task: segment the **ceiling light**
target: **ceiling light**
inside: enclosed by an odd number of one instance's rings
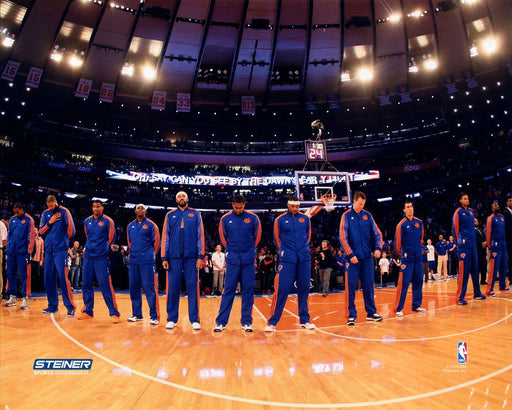
[[[144,76],[145,78],[150,79],[154,79],[156,76],[156,70],[153,68],[149,66],[145,66],[143,70]]]
[[[484,50],[488,53],[492,53],[496,51],[497,47],[497,43],[495,38],[488,38],[483,41]]]
[[[69,63],[72,67],[78,67],[82,65],[84,61],[75,55],[74,55],[70,58]]]
[[[397,22],[400,20],[401,16],[397,14],[393,14],[395,15],[392,15],[388,18],[390,22],[396,23]]]
[[[131,76],[129,77],[133,76],[134,70],[134,65],[132,64],[126,63],[122,68],[121,74],[124,75]]]
[[[436,60],[432,59],[427,59],[424,64],[425,64],[425,68],[429,70],[433,70],[437,68],[438,66],[438,64]]]
[[[348,72],[343,72],[341,75],[341,81],[343,82],[347,82],[351,80],[350,73]]]
[[[63,57],[61,53],[55,52],[51,54],[50,58],[55,61],[58,62],[60,62],[61,61]]]
[[[373,78],[373,74],[372,71],[366,68],[363,68],[358,70],[358,75],[361,80],[368,81],[372,79]]]
[[[2,41],[2,45],[5,47],[11,48],[14,44],[15,41],[14,38],[6,36],[7,37],[4,37]]]

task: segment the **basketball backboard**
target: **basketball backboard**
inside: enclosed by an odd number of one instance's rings
[[[346,205],[351,203],[350,186],[350,179],[348,173],[344,172],[322,171],[295,171],[295,175],[296,193],[300,200],[302,205],[308,206],[322,203],[322,195],[327,194],[335,194],[336,198],[335,205]]]

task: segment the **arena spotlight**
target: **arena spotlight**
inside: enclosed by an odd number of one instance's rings
[[[495,52],[497,48],[497,43],[495,38],[490,37],[490,38],[485,39],[483,42],[483,47],[486,52],[490,54]]]
[[[438,64],[436,60],[431,58],[429,59],[427,59],[424,64],[426,69],[431,70],[433,70],[437,68],[438,66]]]
[[[394,15],[389,16],[388,19],[390,22],[395,23],[396,23],[400,20],[401,16],[397,14],[392,14]]]
[[[83,60],[78,57],[79,56],[74,55],[70,58],[69,63],[72,67],[79,67],[83,64]]]
[[[145,66],[143,70],[144,76],[144,77],[148,79],[152,79],[156,78],[156,70],[153,68],[149,66]]]
[[[351,80],[350,73],[351,72],[346,71],[341,74],[341,81],[343,82],[347,82]]]
[[[358,70],[358,76],[361,80],[366,81],[368,81],[372,79],[373,78],[373,74],[371,70],[366,68],[362,68]]]

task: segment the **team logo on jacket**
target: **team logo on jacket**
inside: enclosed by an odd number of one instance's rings
[[[420,226],[418,222],[416,222],[415,225],[416,228],[419,228]]]
[[[104,225],[104,223],[105,222],[102,221],[98,222],[98,226],[100,226],[100,227]]]
[[[346,263],[346,268],[348,269],[350,265],[349,263]]]
[[[473,212],[471,211],[469,211],[470,215],[473,216]]]
[[[247,218],[244,219],[244,221],[247,225],[248,224],[252,221],[249,220],[251,219],[247,217]]]
[[[26,223],[26,220],[22,220],[21,223],[24,224]]]
[[[500,221],[504,222],[504,218],[502,217],[498,218],[500,219]]]
[[[305,221],[306,220],[302,217],[298,218],[298,220],[299,223],[304,223]]]
[[[492,255],[494,258],[497,256],[497,252],[493,252]]]
[[[401,267],[402,270],[405,270],[406,269],[406,265],[404,264],[402,264]]]
[[[465,253],[461,253],[460,256],[463,260],[464,259],[466,255]]]
[[[146,230],[148,229],[148,225],[146,224],[145,224],[141,227]]]
[[[278,266],[278,271],[281,271],[283,267],[281,264]]]
[[[367,215],[363,215],[362,218],[362,219],[366,221],[367,219],[368,221],[368,216]]]
[[[188,217],[194,217],[195,216],[193,212],[189,212],[188,215]]]

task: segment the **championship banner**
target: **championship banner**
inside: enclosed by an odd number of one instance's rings
[[[189,93],[177,93],[176,108],[176,112],[190,112],[191,110],[191,97]]]
[[[114,92],[115,88],[115,84],[109,83],[102,83],[99,100],[102,102],[112,103],[113,101]]]
[[[317,97],[316,95],[312,94],[307,94],[306,96],[305,107],[306,111],[316,111],[318,110]]]
[[[338,93],[331,93],[327,94],[327,100],[328,110],[333,111],[331,112],[336,112],[340,111],[341,107],[340,102],[340,97]]]
[[[154,91],[153,94],[151,105],[151,109],[154,110],[165,110],[166,98],[166,94],[168,94],[164,91]]]
[[[388,88],[379,88],[377,91],[377,98],[378,98],[380,102],[380,106],[384,106],[391,105],[390,97],[390,93]]]
[[[463,76],[464,80],[465,79],[468,89],[470,89],[477,88],[479,84],[478,83],[474,74],[472,71],[467,70],[462,72]]]
[[[35,88],[37,89],[40,83],[40,81],[42,77],[43,70],[39,68],[35,67],[31,67],[25,84],[28,87]]]
[[[9,81],[13,81],[16,75],[20,65],[20,63],[10,60],[6,63],[1,78],[6,80]]]
[[[88,99],[90,91],[92,87],[92,80],[81,78],[79,81],[75,94],[76,97]]]
[[[454,77],[451,75],[447,75],[443,77],[443,81],[446,88],[448,94],[452,94],[458,92],[458,89],[457,89]]]
[[[242,114],[245,115],[254,115],[255,113],[255,97],[253,96],[242,96]]]
[[[400,100],[401,103],[405,103],[412,102],[412,100],[409,89],[407,85],[397,85],[397,87],[396,87],[399,94]]]

